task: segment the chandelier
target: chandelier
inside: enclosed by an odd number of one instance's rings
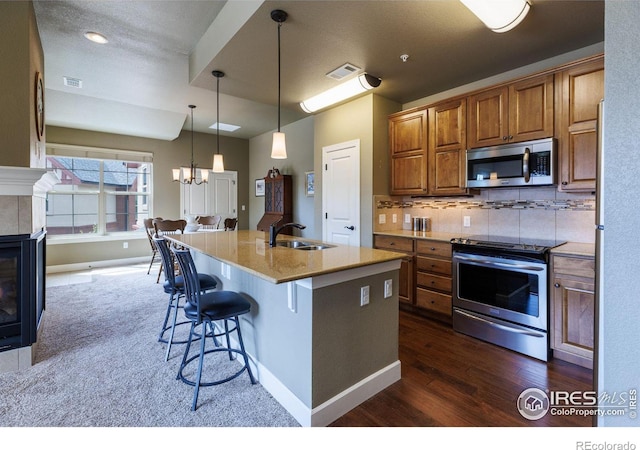
[[[194,138],[193,115],[193,110],[197,107],[194,105],[188,105],[191,110],[191,160],[190,167],[187,169],[182,168],[172,169],[173,181],[177,181],[181,183],[190,185],[193,184],[199,185],[208,182],[209,170],[200,170],[201,179],[198,182],[197,178],[197,166],[194,162]],[[183,176],[181,178],[181,171],[183,172]]]

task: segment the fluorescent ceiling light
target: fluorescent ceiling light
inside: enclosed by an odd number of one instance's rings
[[[101,44],[105,44],[109,42],[108,41],[106,37],[100,33],[94,32],[88,31],[90,32],[85,32],[84,35],[87,39],[95,43]]]
[[[501,33],[511,30],[521,22],[527,14],[531,6],[529,0],[460,0],[463,4],[477,16],[488,28],[495,32]]]
[[[311,113],[319,110],[336,103],[365,92],[379,86],[382,80],[366,73],[364,73],[348,81],[304,101],[300,103],[301,108],[307,113]]]
[[[236,131],[238,129],[242,127],[238,126],[224,123],[219,123],[219,129],[223,131],[232,132]],[[217,122],[208,127],[211,129],[218,129],[218,124]]]

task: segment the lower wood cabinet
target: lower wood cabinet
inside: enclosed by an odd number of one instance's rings
[[[554,357],[564,360],[589,368],[593,368],[594,327],[595,311],[595,261],[593,257],[568,256],[553,255],[551,265],[551,291],[550,312],[551,322],[551,345]]]
[[[452,302],[451,298],[452,286],[451,244],[447,242],[422,239],[417,239],[416,244],[416,306],[443,316],[446,320],[450,320],[452,315]]]
[[[374,247],[376,248],[401,252],[407,255],[402,261],[399,279],[399,298],[401,306],[404,305],[413,311],[423,313],[427,316],[447,322],[451,322],[452,310],[451,298],[452,286],[451,244],[445,241],[380,235],[374,235]]]

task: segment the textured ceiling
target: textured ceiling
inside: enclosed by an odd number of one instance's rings
[[[45,52],[46,124],[173,140],[188,121],[188,104],[195,104],[195,126],[198,131],[215,132],[206,128],[215,122],[215,80],[210,71],[221,70],[227,74],[221,80],[220,121],[243,126],[238,132],[220,134],[248,138],[274,129],[277,124],[277,25],[270,17],[271,9],[284,9],[290,16],[281,28],[283,125],[305,116],[298,106],[300,101],[337,84],[324,74],[348,61],[383,79],[376,93],[403,104],[480,79],[595,44],[604,40],[604,1],[533,0],[531,12],[517,28],[504,34],[493,33],[457,0],[403,1],[382,0],[374,1],[105,1],[34,1],[39,30]],[[98,46],[81,37],[88,30],[104,33],[109,39],[108,45]],[[83,79],[83,89],[62,86],[63,75]],[[406,63],[399,59],[401,54],[410,55]]]

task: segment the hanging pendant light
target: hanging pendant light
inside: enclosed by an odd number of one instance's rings
[[[217,85],[217,101],[216,105],[217,113],[216,129],[217,133],[216,136],[217,146],[216,153],[213,158],[213,166],[212,171],[215,173],[219,173],[224,172],[223,156],[220,152],[219,140],[220,134],[220,123],[219,112],[220,108],[219,104],[220,84],[220,78],[225,76],[224,72],[215,70],[211,74],[216,77]]]
[[[280,29],[282,25],[287,19],[288,15],[285,11],[279,10],[273,10],[271,13],[271,19],[278,23],[278,125],[277,132],[273,132],[273,140],[271,158],[276,159],[287,159],[285,138],[285,134],[280,131],[281,99],[281,56],[280,33]]]
[[[181,169],[172,169],[173,181],[177,181],[183,184],[194,184],[199,185],[208,182],[208,177],[209,173],[208,170],[201,170],[201,180],[197,182],[197,166],[194,162],[194,139],[193,110],[197,107],[194,105],[187,105],[191,110],[191,159],[190,166],[188,170],[188,174],[184,174],[184,176],[181,180]]]

